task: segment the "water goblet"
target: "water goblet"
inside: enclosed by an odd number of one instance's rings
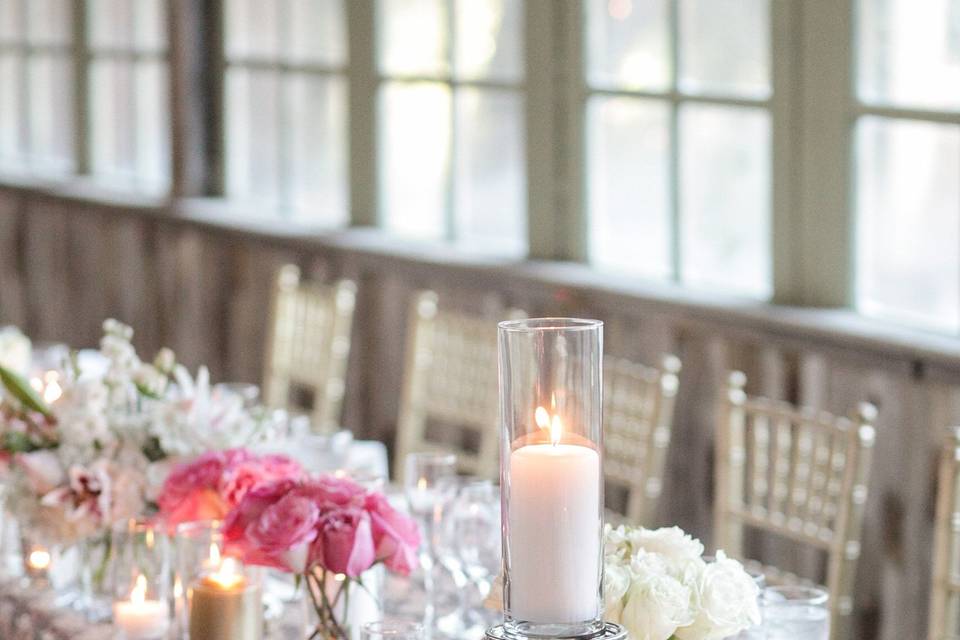
[[[361,630],[361,640],[420,640],[425,637],[422,626],[418,623],[403,621],[378,621],[368,623],[363,626]]]
[[[829,624],[828,593],[821,588],[802,586],[774,586],[765,588],[761,596],[763,637],[769,640],[829,640]]]
[[[426,629],[432,630],[435,618],[436,600],[436,585],[434,571],[438,564],[437,558],[439,526],[442,521],[445,507],[456,493],[456,455],[448,453],[424,452],[408,454],[405,464],[405,476],[404,487],[411,514],[419,521],[423,535],[423,543],[421,547],[420,561],[424,574],[425,605],[423,622]]]

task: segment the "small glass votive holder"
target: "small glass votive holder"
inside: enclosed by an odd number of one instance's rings
[[[829,596],[825,589],[809,586],[792,585],[788,586],[772,586],[764,589],[761,596],[761,606],[763,637],[772,640],[828,640],[830,632]]]
[[[111,531],[112,562],[113,620],[118,640],[159,640],[167,637],[171,626],[170,590],[171,562],[171,550],[168,536],[164,530],[147,521],[131,520],[116,524]]]
[[[177,567],[174,587],[178,625],[181,637],[187,640],[262,640],[264,627],[263,610],[262,570],[247,566],[227,549],[222,534],[221,523],[216,521],[182,523],[176,530]]]
[[[377,621],[364,624],[361,630],[360,640],[420,640],[425,637],[424,631],[421,624],[413,622],[397,620],[395,621],[386,620],[382,621]]]

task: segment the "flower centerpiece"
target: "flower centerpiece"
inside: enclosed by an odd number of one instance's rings
[[[407,575],[416,562],[420,536],[415,522],[392,507],[382,493],[370,491],[349,479],[330,476],[310,477],[294,462],[282,456],[255,456],[241,449],[204,456],[171,472],[160,497],[161,515],[171,521],[198,516],[224,516],[223,532],[228,552],[240,555],[245,563],[269,567],[301,576],[316,611],[319,624],[310,638],[325,640],[347,640],[350,636],[349,620],[344,619],[353,585],[363,588],[363,575],[380,562],[390,570]]]
[[[718,640],[729,637],[760,623],[757,585],[740,563],[719,551],[711,563],[703,559],[703,545],[677,527],[653,530],[623,526],[613,528],[607,524],[605,530],[604,597],[606,619],[624,625],[633,640]]]

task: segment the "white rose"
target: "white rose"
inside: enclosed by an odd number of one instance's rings
[[[31,341],[21,333],[19,329],[13,326],[0,328],[0,365],[20,375],[26,375],[29,368],[31,356]]]
[[[624,605],[624,597],[631,586],[631,572],[627,567],[617,561],[609,561],[605,564],[603,585],[604,597],[604,619],[611,622],[619,623]]]
[[[758,601],[759,590],[755,582],[746,572],[740,563],[727,557],[722,551],[718,551],[715,562],[706,565],[701,574],[697,587],[696,599],[699,605],[696,617],[692,624],[676,631],[676,636],[682,640],[717,640],[735,635],[741,631],[760,624]]]
[[[700,541],[690,536],[678,527],[671,527],[652,530],[640,528],[629,532],[630,539],[635,549],[643,549],[649,552],[660,554],[668,562],[672,564],[679,564],[703,556],[704,548]]]
[[[154,361],[154,366],[161,372],[168,374],[172,371],[176,363],[175,353],[171,349],[164,347],[156,354]]]
[[[636,579],[627,593],[626,602],[621,615],[621,624],[626,627],[632,640],[667,640],[679,627],[689,625],[693,620],[693,612],[690,607],[691,597],[691,590],[669,575],[661,573],[650,573]]]

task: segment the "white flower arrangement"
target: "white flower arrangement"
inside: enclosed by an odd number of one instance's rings
[[[677,527],[653,530],[622,526],[614,528],[607,524],[605,531],[604,595],[606,619],[623,625],[629,632],[632,640],[721,640],[759,624],[758,586],[740,563],[718,550],[715,560],[708,563],[703,558],[703,545]]]
[[[240,397],[211,393],[208,372],[203,367],[194,381],[169,349],[162,349],[152,362],[142,362],[131,342],[133,329],[115,320],[107,320],[95,365],[85,368],[78,357],[69,357],[49,378],[57,383],[57,394],[44,394],[21,377],[26,368],[15,371],[0,362],[0,459],[10,459],[7,496],[10,508],[26,526],[51,542],[67,543],[100,533],[114,522],[144,514],[175,458],[193,456],[214,449],[248,445],[256,441],[262,420],[245,409]]]

